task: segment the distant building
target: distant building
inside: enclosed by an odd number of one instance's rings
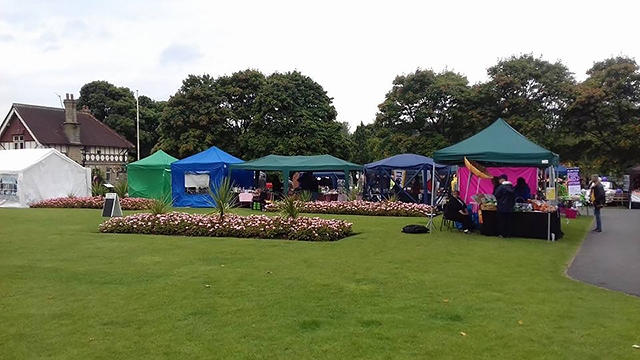
[[[76,101],[72,95],[67,94],[63,104],[65,109],[14,103],[8,114],[0,126],[0,150],[39,148],[55,148],[83,166],[100,169],[108,180],[114,181],[126,172],[126,165],[128,161],[128,152],[134,145],[94,117],[86,107],[77,112]]]

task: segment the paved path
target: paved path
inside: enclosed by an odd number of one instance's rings
[[[640,296],[640,210],[612,209],[606,208],[602,210],[603,233],[589,233],[578,252],[567,272],[570,277],[583,282],[633,295]]]

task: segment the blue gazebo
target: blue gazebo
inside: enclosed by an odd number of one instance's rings
[[[215,204],[209,193],[222,179],[229,175],[229,166],[233,164],[239,164],[245,162],[233,156],[214,146],[204,151],[181,160],[174,162],[170,165],[171,170],[172,188],[172,195],[174,206],[179,207],[211,207]],[[231,173],[231,180],[235,186],[244,187],[248,188],[253,186],[253,172],[241,170],[233,170]]]
[[[418,175],[422,175],[422,189],[425,189],[425,195],[433,189],[427,189],[427,174],[430,174],[435,165],[436,171],[441,170],[446,170],[449,166],[443,165],[435,164],[432,158],[415,154],[401,154],[374,162],[365,165],[365,173],[369,187],[377,187],[381,194],[385,194],[390,188],[389,184],[392,176],[391,172],[395,170],[402,170],[407,171],[408,175],[405,184],[410,184]],[[414,196],[406,191],[406,186],[400,188],[402,196],[413,202],[420,202]],[[430,203],[429,196],[423,196],[422,203]]]

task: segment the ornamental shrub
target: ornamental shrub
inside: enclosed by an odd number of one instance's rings
[[[100,225],[100,231],[104,233],[122,233],[191,236],[226,237],[272,239],[282,239],[308,241],[335,241],[346,237],[352,234],[352,224],[345,221],[305,217],[289,218],[276,216],[272,217],[261,215],[240,216],[233,214],[228,214],[223,217],[176,212],[165,214],[140,213],[121,217],[111,218]]]
[[[30,204],[30,207],[35,208],[80,208],[101,209],[104,204],[104,197],[100,196],[94,196],[92,197],[66,197],[49,199]],[[120,202],[122,210],[147,210],[153,205],[153,199],[135,198],[121,198]]]
[[[434,209],[430,205],[411,203],[405,203],[397,201],[371,202],[359,200],[340,202],[336,201],[330,202],[319,201],[313,202],[296,202],[296,207],[300,213],[333,214],[356,215],[381,216],[416,217],[427,216],[432,213]],[[275,212],[282,211],[290,205],[285,202],[278,202],[266,205],[266,211]]]

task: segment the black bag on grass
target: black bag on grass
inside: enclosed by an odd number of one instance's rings
[[[429,233],[429,229],[425,226],[421,225],[408,225],[403,227],[402,232],[405,233],[412,234],[416,234]]]

